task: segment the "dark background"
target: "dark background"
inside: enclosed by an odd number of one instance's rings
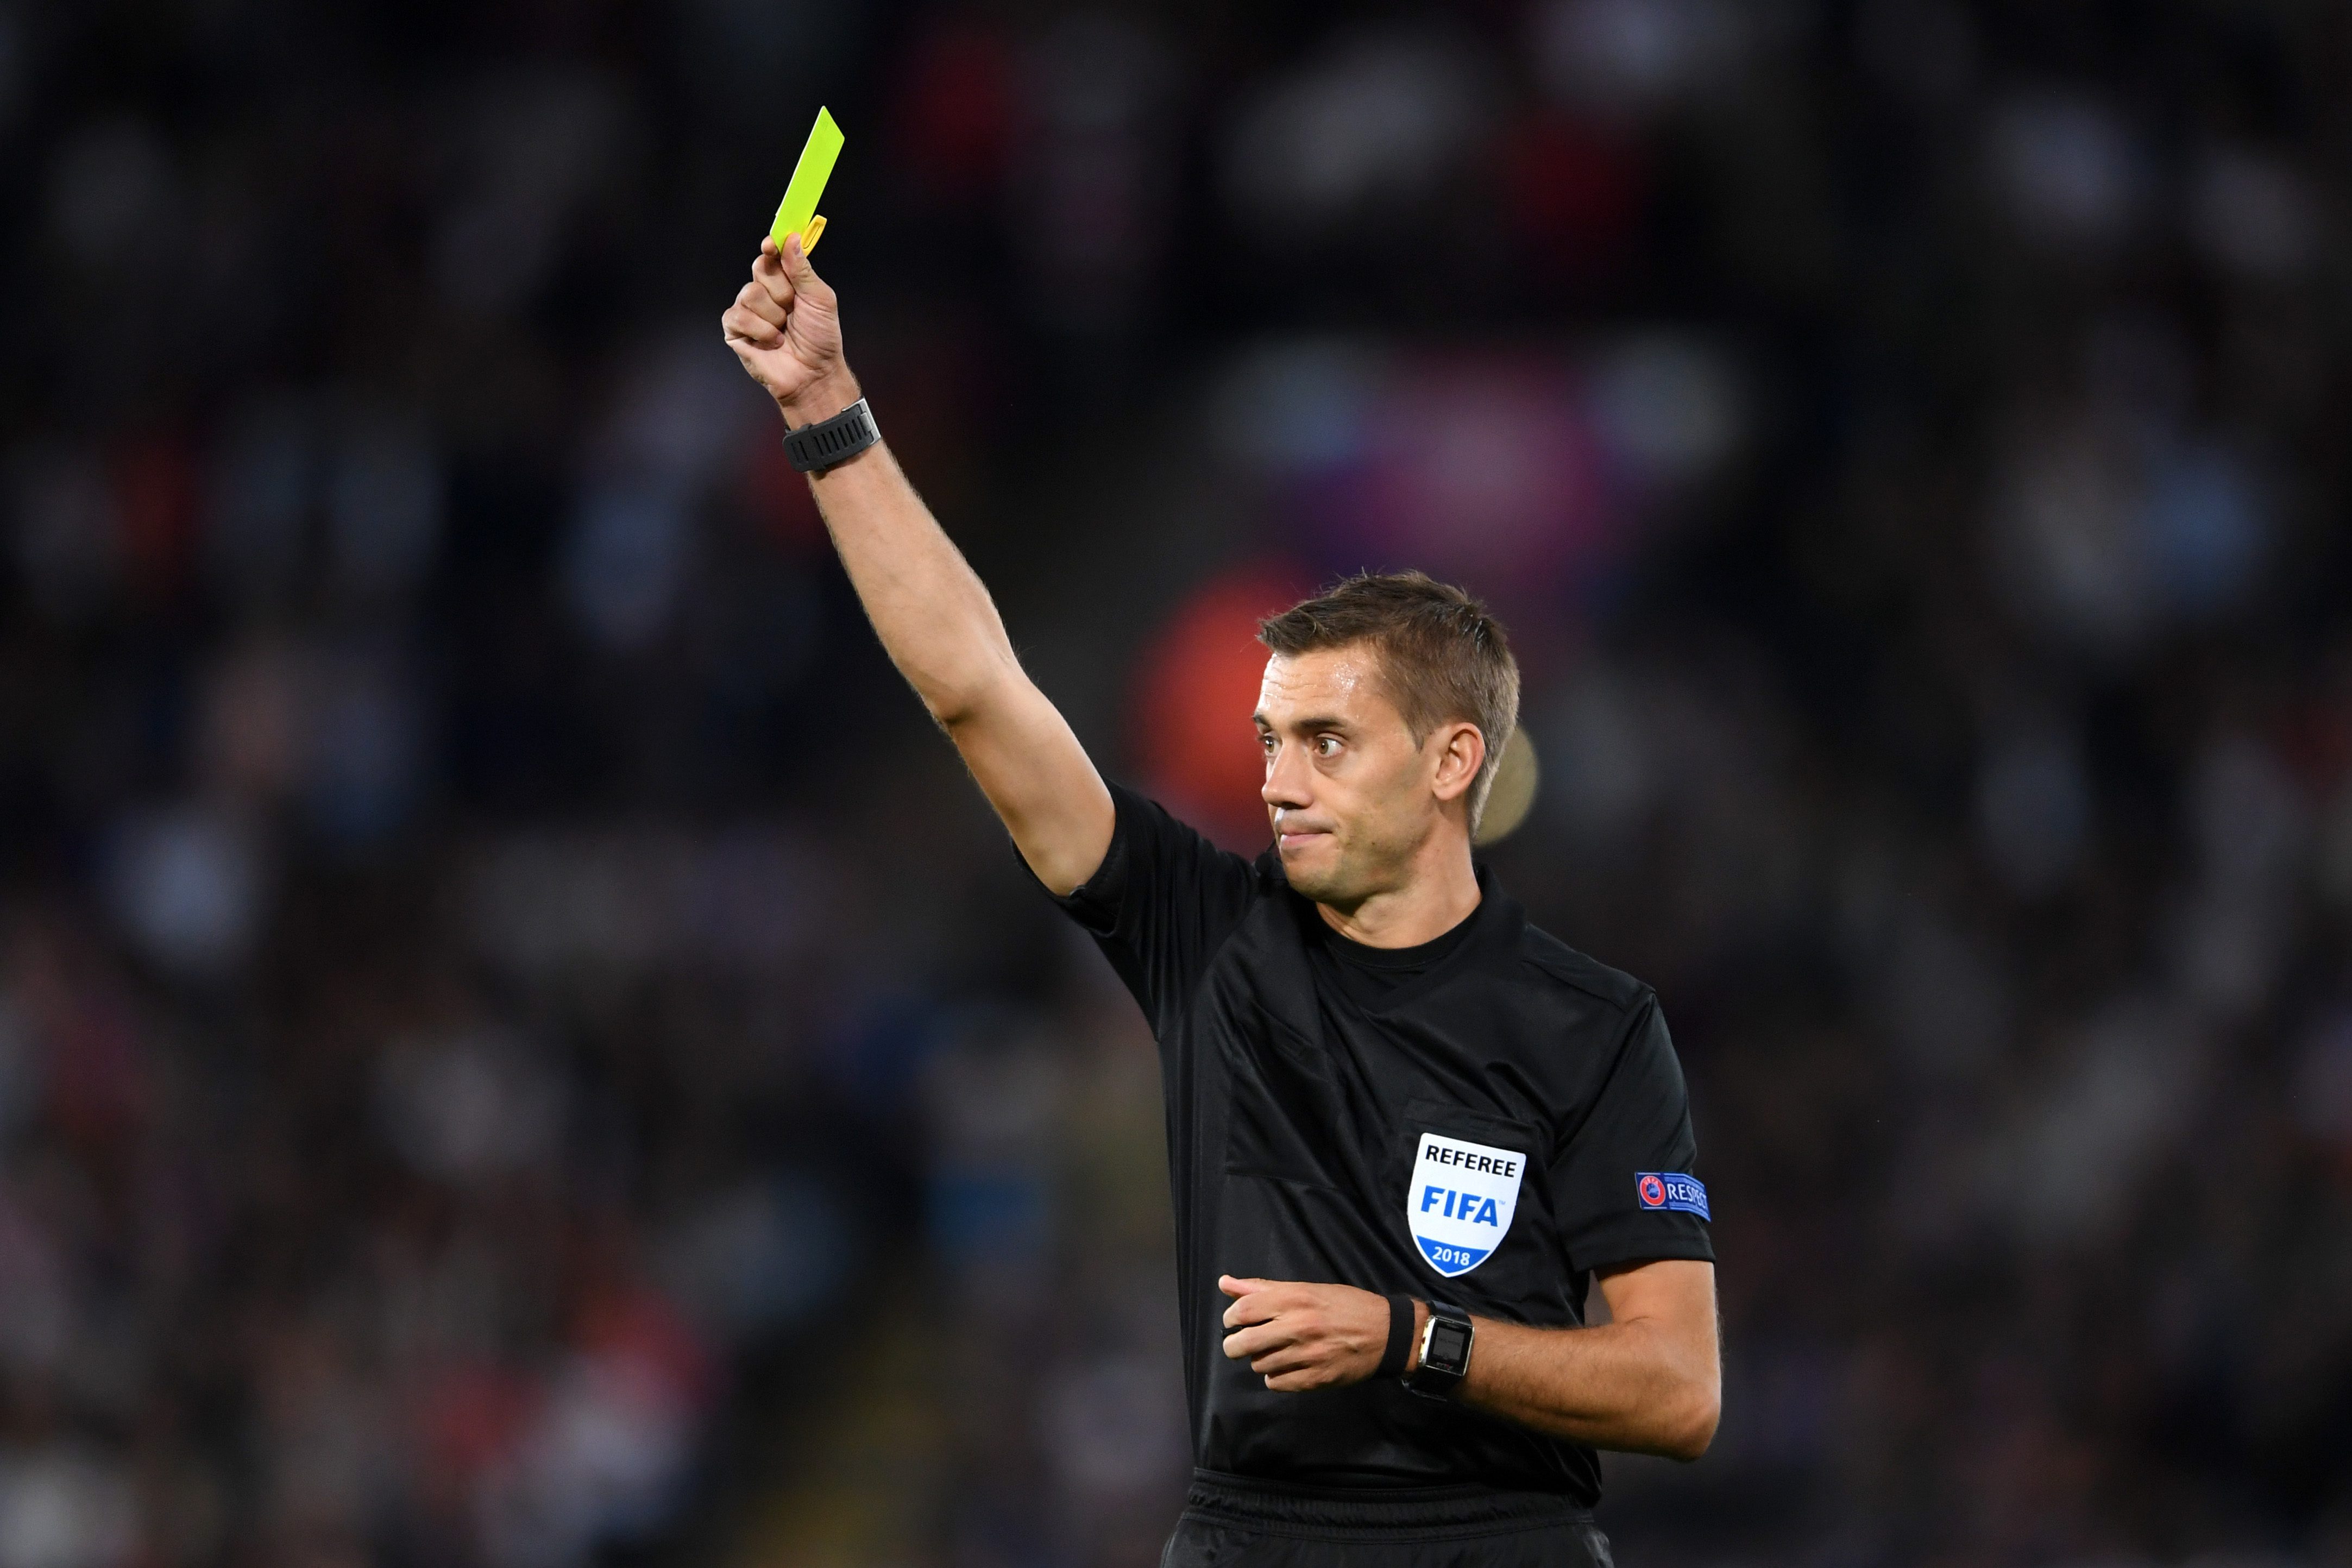
[[[1492,0],[1450,7],[905,5],[701,0],[397,5],[3,3],[0,42],[0,1564],[1147,1564],[1170,1524],[1185,1467],[1150,1042],[1103,963],[1057,923],[878,652],[718,327],[820,101],[847,131],[821,252],[878,419],[1099,760],[1245,848],[1255,841],[1251,617],[1340,570],[1418,564],[1487,595],[1515,630],[1541,789],[1495,864],[1542,925],[1659,988],[1691,1081],[1726,1303],[1726,1421],[1704,1463],[1616,1462],[1603,1517],[1626,1563],[2314,1564],[2352,1563],[2352,637],[2347,617],[2347,13],[2319,4]]]

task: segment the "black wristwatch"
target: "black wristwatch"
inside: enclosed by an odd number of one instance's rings
[[[1432,1398],[1449,1399],[1466,1375],[1475,1337],[1473,1322],[1464,1309],[1433,1300],[1428,1303],[1429,1320],[1423,1335],[1418,1365],[1402,1379],[1409,1391]]]
[[[782,441],[793,467],[800,473],[820,472],[840,463],[880,442],[879,434],[866,400],[862,398],[835,416],[790,431]]]

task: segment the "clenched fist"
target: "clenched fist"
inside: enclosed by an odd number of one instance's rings
[[[1293,1393],[1365,1381],[1378,1370],[1387,1346],[1391,1315],[1387,1298],[1346,1285],[1276,1281],[1223,1276],[1218,1289],[1235,1299],[1223,1314],[1223,1354],[1230,1359],[1246,1359],[1272,1391]]]
[[[763,238],[750,279],[721,318],[725,339],[749,373],[774,398],[790,424],[797,426],[828,418],[857,401],[861,392],[845,360],[835,292],[815,274],[796,235],[788,235],[782,252],[772,238]]]

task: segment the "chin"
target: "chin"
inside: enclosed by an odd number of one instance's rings
[[[1351,879],[1346,876],[1342,866],[1331,863],[1299,862],[1286,856],[1284,865],[1286,882],[1293,890],[1312,901],[1319,903],[1344,903]]]

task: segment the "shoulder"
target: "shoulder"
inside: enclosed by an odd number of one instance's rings
[[[1616,1011],[1621,1016],[1633,1014],[1654,1004],[1654,993],[1649,986],[1635,977],[1596,960],[1529,923],[1520,928],[1516,954],[1520,967],[1545,980],[1578,991]]]
[[[1214,863],[1222,869],[1262,885],[1266,882],[1266,867],[1270,862],[1279,882],[1278,858],[1270,847],[1256,862],[1221,846],[1152,798],[1121,782],[1106,780],[1116,811],[1115,840],[1128,842],[1143,854],[1160,859],[1178,858]]]

